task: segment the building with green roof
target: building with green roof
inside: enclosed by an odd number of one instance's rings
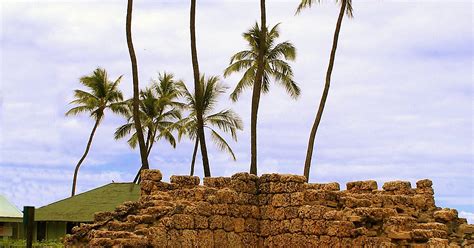
[[[4,239],[11,238],[15,239],[19,239],[22,235],[23,219],[23,213],[15,206],[7,200],[4,196],[0,195],[0,236]]]
[[[112,211],[119,205],[127,201],[138,201],[140,194],[140,186],[132,183],[111,183],[101,187],[61,200],[39,208],[35,210],[36,234],[36,240],[56,240],[71,232],[72,227],[80,224],[93,222],[95,212]]]

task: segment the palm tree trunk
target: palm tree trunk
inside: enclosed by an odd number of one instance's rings
[[[75,195],[77,179],[78,172],[80,167],[82,163],[86,157],[89,151],[93,138],[100,121],[100,117],[98,117],[92,130],[86,147],[85,151],[83,155],[80,159],[75,168],[73,179],[72,190],[71,197]]]
[[[199,140],[200,144],[203,163],[204,173],[204,177],[210,177],[211,175],[208,157],[206,144],[205,139],[204,126],[203,119],[202,92],[200,84],[200,77],[198,61],[197,54],[196,42],[195,29],[195,18],[196,0],[191,0],[190,17],[190,25],[191,47],[192,62],[194,77],[194,83],[196,103],[197,130],[197,136]]]
[[[196,159],[197,151],[199,143],[199,140],[196,136],[196,138],[193,154],[191,163],[191,167],[190,176],[193,176],[194,174],[195,161]]]
[[[150,128],[148,128],[146,139],[145,146],[147,150],[147,156],[148,154],[149,146],[151,137],[152,135],[152,130],[151,132]]]
[[[147,151],[145,145],[144,137],[142,129],[141,122],[139,116],[139,91],[138,70],[137,61],[133,45],[131,33],[132,12],[133,4],[133,0],[128,0],[126,20],[126,33],[127,43],[131,61],[132,66],[133,88],[133,118],[135,125],[140,151],[141,160],[142,164],[141,169],[149,169],[149,166],[147,156]]]
[[[325,87],[321,98],[317,114],[313,125],[311,131],[309,139],[308,146],[305,163],[304,171],[304,175],[307,181],[309,180],[309,175],[314,145],[316,133],[321,120],[322,114],[324,109],[330,86],[331,76],[334,64],[337,46],[339,34],[346,6],[347,0],[342,0],[340,11],[335,31],[334,36],[331,53],[330,55],[330,59],[326,75]]]
[[[250,173],[256,175],[257,175],[257,120],[259,104],[261,92],[261,87],[263,78],[264,68],[264,54],[266,42],[266,13],[265,0],[260,0],[261,18],[261,32],[260,47],[258,57],[258,65],[257,69],[256,76],[253,87],[251,109],[251,158]]]
[[[147,160],[148,158],[154,143],[154,139],[156,134],[156,127],[155,130],[152,135],[151,133],[150,135],[150,129],[148,132],[146,145],[147,149]],[[140,167],[140,168],[137,173],[133,181],[134,184],[139,184],[140,182],[140,174],[143,167]]]

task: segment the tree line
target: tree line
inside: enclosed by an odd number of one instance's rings
[[[151,85],[140,90],[138,76],[138,66],[131,33],[133,6],[133,0],[127,0],[126,27],[126,38],[132,70],[133,94],[132,99],[124,99],[123,93],[118,89],[122,76],[114,80],[110,79],[105,69],[97,68],[91,74],[81,77],[79,81],[87,90],[75,89],[74,94],[73,106],[65,115],[72,115],[87,113],[95,121],[84,152],[75,167],[71,196],[75,195],[79,169],[89,152],[93,138],[107,110],[124,117],[126,123],[116,129],[114,139],[126,139],[131,148],[139,148],[141,164],[133,181],[138,183],[141,170],[149,168],[148,158],[155,142],[163,139],[173,147],[184,137],[194,142],[189,175],[194,175],[194,171],[198,149],[200,150],[205,177],[211,177],[211,172],[205,135],[210,135],[213,142],[219,150],[227,152],[235,160],[235,154],[227,141],[223,138],[222,133],[230,134],[233,140],[237,141],[237,132],[243,129],[242,119],[231,109],[215,110],[219,96],[224,95],[229,88],[222,83],[219,76],[208,76],[200,72],[196,41],[196,0],[191,0],[189,26],[194,88],[190,90],[183,81],[178,79],[171,73],[161,72],[157,78],[152,80]],[[247,88],[252,88],[251,113],[251,148],[250,173],[257,176],[257,120],[261,94],[268,93],[271,82],[281,85],[293,99],[297,99],[302,90],[294,80],[293,70],[288,62],[296,60],[296,49],[292,43],[288,41],[277,43],[280,34],[279,23],[270,28],[266,24],[266,0],[260,0],[260,23],[256,23],[242,35],[247,45],[247,49],[236,53],[230,58],[230,62],[222,76],[227,77],[234,73],[243,73],[230,95],[231,101],[238,101],[240,94]],[[309,137],[303,176],[308,180],[316,135],[328,95],[342,21],[344,16],[352,17],[352,0],[335,0],[340,6],[326,75],[324,88]],[[296,10],[297,14],[321,0],[301,0]]]

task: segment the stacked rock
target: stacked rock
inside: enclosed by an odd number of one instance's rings
[[[192,176],[171,176],[170,183],[162,182],[161,172],[157,170],[144,170],[141,175],[141,196],[139,201],[123,203],[112,212],[96,213],[94,223],[74,227],[73,234],[66,237],[64,242],[67,247],[247,247],[425,247],[474,247],[474,225],[468,225],[465,219],[459,218],[456,210],[439,208],[435,206],[432,182],[426,179],[418,181],[414,190],[409,182],[399,181],[386,182],[380,191],[375,180],[348,182],[345,190],[341,191],[338,183],[316,184],[308,184],[305,177],[293,175],[266,174],[259,177],[245,173],[239,173],[229,177],[204,178],[204,185],[200,185],[200,178]]]

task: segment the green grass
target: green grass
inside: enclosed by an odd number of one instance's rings
[[[3,248],[20,248],[26,247],[26,240],[0,240],[0,247]],[[52,240],[48,241],[34,242],[32,246],[36,248],[60,248],[64,247],[62,243],[60,241],[56,240]]]

